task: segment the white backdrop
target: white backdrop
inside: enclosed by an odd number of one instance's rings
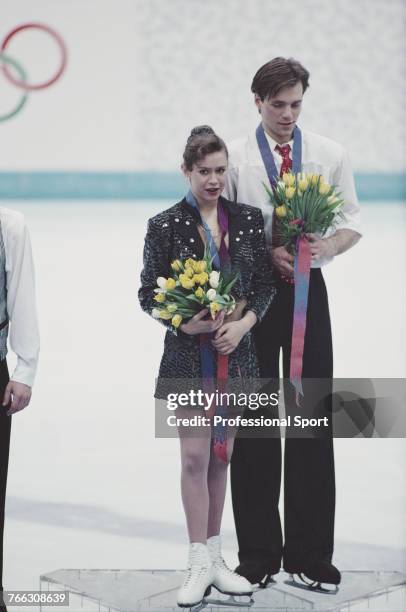
[[[31,94],[25,109],[15,118],[1,125],[0,167],[7,170],[54,169],[135,170],[177,168],[186,138],[194,124],[210,123],[227,141],[245,133],[259,121],[250,92],[252,77],[261,65],[276,55],[293,56],[302,61],[311,73],[310,88],[306,94],[302,122],[308,129],[325,134],[342,142],[349,150],[356,170],[381,171],[406,170],[403,144],[406,140],[406,127],[403,116],[403,103],[406,85],[402,63],[406,47],[404,25],[405,3],[401,0],[329,0],[305,0],[286,3],[275,0],[205,0],[35,0],[2,0],[0,34],[1,39],[17,24],[39,20],[56,28],[67,42],[69,62],[65,75],[52,88]],[[58,53],[54,43],[43,33],[27,32],[18,35],[7,48],[9,55],[19,60],[33,82],[46,79],[58,65]],[[18,99],[18,93],[0,73],[0,113],[10,109]]]

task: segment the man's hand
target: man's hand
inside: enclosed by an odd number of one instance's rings
[[[6,387],[2,403],[3,407],[9,406],[7,413],[8,417],[9,416],[25,408],[29,404],[31,397],[31,387],[22,383],[10,380]]]
[[[280,247],[276,247],[271,250],[272,263],[273,263],[279,273],[287,277],[292,277],[294,272],[293,263],[295,258],[287,251],[285,247],[281,246]]]
[[[323,239],[315,234],[309,233],[304,234],[310,243],[310,249],[312,257],[312,261],[332,257],[336,255],[336,245],[333,237]]]
[[[234,351],[243,337],[247,332],[247,328],[242,319],[238,321],[234,321],[223,324],[216,334],[212,344],[220,354],[227,355]]]
[[[345,252],[357,243],[361,236],[358,232],[350,229],[343,228],[338,230],[330,237],[322,239],[317,235],[310,233],[305,234],[311,245],[312,260],[317,260],[323,258],[330,258]]]

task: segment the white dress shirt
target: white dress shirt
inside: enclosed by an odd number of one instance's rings
[[[360,209],[356,194],[353,175],[348,155],[344,148],[339,144],[327,138],[302,129],[302,171],[306,173],[310,172],[323,175],[326,181],[335,185],[345,202],[341,209],[344,217],[338,220],[337,224],[326,233],[324,237],[329,236],[339,229],[350,229],[360,234]],[[254,131],[251,135],[232,141],[228,147],[229,153],[229,166],[223,195],[230,200],[252,205],[259,207],[263,213],[267,243],[271,245],[273,205],[269,201],[269,197],[262,182],[269,186],[269,180],[262,159]],[[265,133],[275,160],[276,166],[279,173],[282,160],[282,156],[275,150],[277,143]],[[324,258],[312,262],[312,267],[321,267],[334,258]],[[288,143],[293,149],[293,139]]]
[[[1,228],[5,251],[6,262],[5,266],[7,287],[7,312],[10,323],[9,340],[11,349],[17,355],[17,365],[10,378],[15,381],[31,386],[34,381],[37,366],[39,351],[39,335],[36,310],[34,269],[30,239],[23,215],[19,212],[0,207]]]

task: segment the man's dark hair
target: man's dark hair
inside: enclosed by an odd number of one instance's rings
[[[304,93],[309,85],[309,73],[297,60],[290,58],[276,57],[262,66],[255,75],[252,82],[251,91],[259,96],[262,102],[266,97],[275,97],[282,88],[287,87],[295,86],[298,82],[302,83]]]

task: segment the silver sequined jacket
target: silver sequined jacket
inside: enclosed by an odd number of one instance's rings
[[[255,312],[258,322],[268,309],[275,292],[273,275],[266,248],[262,213],[258,208],[242,204],[237,204],[221,197],[222,202],[229,214],[229,252],[233,271],[239,271],[239,278],[231,291],[235,298],[245,298],[247,302],[246,309]],[[142,309],[150,315],[157,304],[153,299],[158,276],[167,277],[171,275],[170,263],[176,259],[196,258],[201,259],[204,254],[204,245],[197,228],[198,217],[196,211],[184,200],[150,219],[145,240],[139,299]],[[160,366],[155,397],[165,398],[169,390],[168,385],[171,378],[174,389],[179,392],[180,380],[197,379],[201,376],[200,363],[199,337],[185,334],[173,328],[170,321],[158,320],[168,328],[165,338],[164,351]],[[229,377],[254,378],[258,376],[258,366],[253,342],[249,332],[243,338],[237,348],[229,357]]]

